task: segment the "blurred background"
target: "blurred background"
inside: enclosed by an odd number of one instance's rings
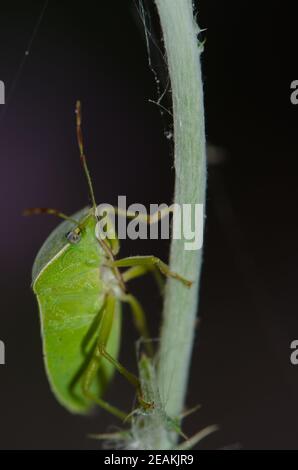
[[[88,203],[88,194],[76,147],[74,105],[79,97],[82,101],[86,148],[98,202],[117,204],[117,195],[126,195],[129,203],[170,203],[173,195],[173,146],[166,134],[171,131],[171,123],[149,99],[157,99],[156,84],[149,66],[142,24],[134,1],[94,2],[49,1],[41,18],[44,1],[2,2],[0,22],[0,79],[5,82],[7,105],[0,107],[1,290],[0,338],[6,345],[6,366],[0,366],[0,449],[95,449],[100,445],[87,434],[103,432],[118,424],[112,417],[98,410],[90,417],[72,416],[58,404],[50,391],[43,366],[37,305],[30,287],[32,263],[39,248],[59,220],[50,217],[22,218],[22,209],[33,206],[53,206],[71,214]],[[207,140],[212,147],[210,156],[204,262],[200,298],[199,317],[186,406],[202,405],[201,410],[186,419],[184,429],[189,436],[209,424],[218,423],[221,429],[201,442],[199,449],[233,448],[256,449],[298,449],[298,367],[290,364],[290,342],[298,338],[297,291],[298,263],[297,244],[297,141],[298,107],[290,103],[290,83],[298,78],[296,17],[292,2],[247,1],[243,2],[195,0],[206,48],[202,58],[205,89]],[[158,336],[161,300],[152,279],[134,281],[132,288],[147,310],[154,336]],[[124,322],[121,361],[133,371],[136,367],[135,341],[137,337],[128,311],[124,309]],[[127,241],[122,244],[122,255],[155,253],[166,261],[168,254],[168,243],[164,241]],[[108,401],[130,410],[133,403],[133,390],[117,375],[107,394]],[[160,77],[162,91],[167,81],[165,66],[157,47],[150,48],[153,64]],[[153,39],[160,45],[160,35],[152,1],[148,1]],[[170,107],[168,95],[163,103]]]

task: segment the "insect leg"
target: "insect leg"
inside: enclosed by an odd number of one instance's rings
[[[111,248],[113,255],[118,254],[120,247],[119,240],[116,233],[114,224],[110,216],[112,212],[117,214],[123,217],[131,219],[137,217],[135,212],[126,211],[120,208],[116,207],[112,207],[108,206],[109,207],[104,208],[103,213],[104,211],[107,215],[108,234],[109,233],[113,234],[109,239],[110,245],[111,243]],[[138,214],[138,217],[142,222],[150,225],[156,223],[161,220],[168,215],[174,211],[174,205],[169,207],[165,207],[158,211],[158,209],[153,215]]]
[[[102,317],[106,304],[106,298],[104,298],[103,303],[99,311],[91,325],[90,329],[89,329],[84,338],[82,342],[82,352],[86,355],[88,351],[88,347],[91,342],[95,337],[98,331]]]
[[[123,420],[127,418],[128,414],[120,410],[99,397],[90,392],[92,384],[97,374],[100,367],[100,361],[102,357],[98,349],[98,345],[96,344],[94,351],[90,359],[90,361],[84,373],[82,380],[82,389],[86,398],[93,401],[101,407],[115,416]],[[101,315],[97,342],[107,343],[109,337],[114,317],[115,301],[110,295],[104,301],[103,307],[98,314]],[[90,341],[90,336],[87,340]]]
[[[98,353],[111,363],[118,371],[122,375],[135,387],[139,403],[144,409],[148,409],[153,407],[153,403],[147,403],[143,398],[140,381],[135,375],[130,372],[118,361],[109,354],[106,350],[104,344],[98,344]]]
[[[135,325],[141,336],[148,340],[150,336],[145,313],[141,305],[137,299],[132,294],[126,294],[121,297],[121,301],[128,303],[131,309],[133,316]],[[144,344],[150,356],[153,356],[153,351],[152,344],[148,341]]]
[[[125,414],[116,408],[110,405],[101,399],[94,396],[90,393],[90,388],[93,381],[100,366],[101,359],[104,358],[110,362],[136,389],[139,402],[144,408],[148,408],[153,405],[147,403],[143,400],[140,383],[137,377],[131,373],[106,351],[106,345],[108,341],[113,323],[116,304],[116,300],[114,296],[108,294],[105,308],[103,312],[98,335],[97,343],[95,347],[94,352],[86,371],[85,371],[82,385],[84,394],[87,398],[91,399],[108,411],[122,419]]]
[[[154,267],[158,268],[161,273],[166,276],[178,280],[184,284],[188,287],[191,287],[192,283],[193,282],[186,279],[177,273],[170,270],[167,264],[158,258],[154,256],[136,256],[132,257],[129,257],[118,260],[111,262],[111,266],[116,267],[131,267],[138,266],[147,267],[153,269]]]
[[[90,362],[84,374],[82,385],[82,389],[84,394],[87,399],[92,401],[108,412],[112,414],[122,420],[124,420],[127,418],[128,414],[122,411],[116,407],[110,404],[101,398],[96,396],[90,392],[91,386],[100,366],[98,358],[95,354],[95,356],[91,358]]]
[[[150,225],[156,223],[164,218],[174,211],[174,205],[171,206],[163,208],[160,210],[158,210],[151,215],[143,214],[139,213],[137,214],[134,212],[126,211],[117,207],[114,207],[114,211],[119,215],[128,218],[132,219],[138,216],[138,219],[145,223],[149,224]]]
[[[156,266],[152,267],[139,265],[140,266],[134,266],[128,269],[124,272],[122,274],[122,278],[125,283],[131,280],[135,279],[144,275],[148,273],[152,273],[154,277],[159,289],[161,294],[163,294],[164,290],[164,280],[162,277],[160,272]]]
[[[117,255],[120,249],[120,245],[118,237],[116,232],[114,223],[110,215],[110,211],[108,210],[106,211],[107,215],[106,221],[107,227],[107,232],[112,235],[108,238],[110,244],[112,253],[113,255]]]

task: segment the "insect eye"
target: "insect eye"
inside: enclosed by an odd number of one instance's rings
[[[81,234],[75,231],[71,231],[66,234],[66,239],[67,239],[69,243],[73,244],[77,244],[81,239]]]

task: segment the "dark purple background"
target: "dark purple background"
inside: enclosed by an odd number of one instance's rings
[[[297,296],[298,261],[297,250],[297,144],[298,108],[290,104],[290,82],[298,78],[296,17],[291,2],[221,1],[200,0],[200,27],[208,28],[203,63],[208,141],[225,149],[225,163],[210,168],[209,175],[206,240],[200,307],[201,322],[195,345],[187,404],[191,406],[201,403],[203,408],[185,421],[185,431],[190,435],[208,424],[219,423],[221,430],[203,441],[199,448],[212,449],[236,444],[244,448],[264,449],[298,448],[298,367],[290,365],[290,342],[298,337]],[[147,101],[156,97],[153,75],[149,72],[144,41],[133,1],[95,2],[76,2],[51,0],[8,104],[0,107],[1,207],[1,292],[0,339],[6,343],[7,364],[0,367],[0,448],[11,449],[68,448],[97,448],[98,443],[87,438],[87,434],[105,431],[115,420],[102,411],[88,418],[69,415],[56,401],[49,389],[43,367],[37,305],[30,289],[31,268],[36,252],[58,220],[48,217],[24,219],[21,215],[23,209],[32,206],[54,206],[70,214],[88,203],[88,193],[80,165],[75,138],[74,107],[77,97],[83,101],[86,145],[98,202],[117,203],[117,195],[127,195],[129,202],[155,203],[171,201],[173,190],[172,150],[163,133],[168,129],[157,108]],[[0,79],[5,82],[8,94],[42,6],[43,1],[25,1],[17,4],[2,2],[0,24]],[[145,305],[155,336],[160,319],[160,300],[152,280],[135,281],[133,289]],[[121,360],[133,370],[135,366],[134,341],[137,337],[125,309]],[[122,254],[154,253],[166,260],[168,251],[167,242],[124,242]],[[118,375],[108,393],[108,400],[130,410],[134,392]]]

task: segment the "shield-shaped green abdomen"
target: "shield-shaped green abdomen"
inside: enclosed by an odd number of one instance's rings
[[[74,228],[72,223],[68,221],[62,222],[52,233],[42,247],[37,256],[33,268],[33,288],[38,300],[45,365],[51,388],[59,402],[72,412],[86,413],[93,404],[83,396],[81,384],[83,374],[88,364],[89,357],[95,344],[99,321],[99,313],[104,301],[104,288],[100,273],[101,266],[104,261],[104,255],[95,235],[95,218],[87,208],[72,217],[79,221],[82,227],[81,238],[78,243],[72,244],[67,241],[66,234]],[[101,363],[97,377],[92,386],[92,392],[100,397],[113,372],[113,366],[103,359]],[[120,307],[118,301],[115,318],[107,347],[108,352],[115,358],[118,354],[120,335]]]

